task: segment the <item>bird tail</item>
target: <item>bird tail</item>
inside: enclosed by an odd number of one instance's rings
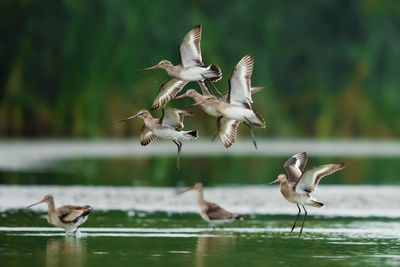
[[[258,92],[264,88],[265,87],[251,87],[251,94],[257,93]]]
[[[313,200],[312,200],[310,205],[316,207],[321,208],[325,206],[323,203]]]
[[[222,72],[219,67],[219,66],[215,64],[212,64],[208,67],[209,71],[203,76],[213,82],[219,81],[222,77]]]
[[[262,116],[257,111],[253,109],[253,111],[256,117],[260,122],[261,123],[252,123],[256,126],[261,128],[265,128],[266,126],[265,122]]]
[[[196,130],[190,130],[192,131],[187,131],[183,132],[183,136],[187,141],[194,140],[198,137],[198,131]]]
[[[82,214],[81,216],[85,216],[91,213],[92,209],[92,207],[88,205],[86,207],[85,205],[85,210]]]

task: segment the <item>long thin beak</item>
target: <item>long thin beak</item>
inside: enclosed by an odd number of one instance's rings
[[[179,193],[179,195],[194,189],[194,187],[190,187],[186,189]]]
[[[39,204],[44,202],[46,201],[42,200],[38,202],[30,205],[26,207],[29,208],[31,207]]]
[[[136,118],[138,115],[137,113],[136,115],[134,115],[130,117],[123,119],[117,122],[122,122],[132,119]]]
[[[268,183],[270,185],[276,183],[278,183],[280,181],[277,179],[273,181]]]
[[[157,65],[155,65],[141,70],[141,71],[145,71],[155,69],[160,67]]]
[[[179,96],[175,97],[175,99],[184,98],[182,97],[186,97],[189,96],[185,93],[186,94],[183,94]]]

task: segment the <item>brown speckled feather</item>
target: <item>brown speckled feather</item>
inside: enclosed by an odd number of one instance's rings
[[[209,217],[210,220],[216,220],[233,219],[237,218],[239,215],[229,212],[217,205],[217,204],[209,202],[205,202],[207,206],[207,210],[205,210],[205,214]]]
[[[237,136],[237,132],[240,121],[233,120],[229,119],[227,119],[221,116],[217,119],[217,123],[218,131],[221,140],[225,147],[228,148],[234,143],[235,143]]]
[[[151,142],[157,138],[157,136],[144,125],[146,124],[143,124],[141,133],[139,138],[140,140],[141,145],[144,146],[148,145]]]
[[[197,25],[190,31],[186,34],[181,43],[179,47],[182,65],[186,67],[189,66],[203,66],[203,65],[200,46],[201,42],[201,33],[202,29],[201,25]]]
[[[77,206],[68,205],[57,208],[57,213],[60,220],[64,223],[69,223],[73,222],[75,223],[80,217],[88,215],[91,211],[93,209],[89,206]]]
[[[152,105],[152,110],[158,109],[159,108],[164,105],[179,93],[188,82],[187,81],[183,81],[175,78],[172,78],[160,86],[159,92],[156,97]]]

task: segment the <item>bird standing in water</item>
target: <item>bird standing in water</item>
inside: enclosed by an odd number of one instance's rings
[[[136,117],[141,118],[145,121],[144,122],[140,136],[140,142],[143,147],[148,144],[157,138],[161,138],[173,141],[177,146],[178,149],[177,154],[177,169],[180,169],[180,154],[182,146],[182,141],[188,141],[195,140],[198,136],[197,130],[183,131],[184,126],[183,122],[184,116],[193,116],[193,114],[189,112],[182,110],[171,108],[167,108],[162,110],[162,118],[153,118],[149,111],[145,110],[141,110],[136,114],[130,117],[124,119],[119,122],[121,122],[136,118]]]
[[[29,208],[38,204],[43,203],[47,203],[48,209],[48,214],[47,221],[51,224],[57,227],[61,228],[65,230],[67,235],[70,234],[74,234],[79,235],[80,233],[78,229],[79,226],[86,222],[88,216],[93,209],[88,205],[84,206],[77,206],[67,205],[56,208],[55,207],[54,199],[52,195],[45,195],[42,200],[27,207]]]
[[[251,88],[251,79],[254,62],[253,56],[250,54],[246,54],[239,62],[232,73],[229,80],[229,91],[227,96],[224,95],[219,98],[212,95],[203,96],[191,89],[176,98],[179,98],[187,96],[191,97],[197,102],[192,105],[200,105],[205,112],[213,116],[218,117],[217,124],[219,135],[225,147],[230,147],[236,140],[238,125],[242,122],[249,127],[254,146],[257,150],[257,145],[254,138],[253,125],[261,128],[265,128],[265,123],[262,117],[256,111],[251,108],[252,98],[251,96],[253,92],[260,91],[260,87]]]
[[[294,229],[298,218],[301,212],[299,205],[303,207],[305,214],[299,235],[299,237],[301,236],[307,215],[305,205],[321,208],[325,205],[317,200],[310,194],[316,191],[318,184],[323,177],[333,173],[344,168],[344,163],[323,165],[304,171],[307,161],[307,154],[304,152],[298,153],[293,156],[283,165],[288,175],[280,174],[277,179],[271,182],[270,184],[275,183],[280,183],[280,191],[285,198],[287,200],[297,205],[298,209],[298,213],[291,229],[292,233]]]
[[[222,73],[218,65],[212,64],[205,68],[203,66],[201,51],[200,47],[201,39],[201,33],[202,29],[201,25],[197,25],[190,31],[186,34],[179,47],[181,59],[181,64],[176,65],[174,66],[169,60],[162,60],[156,65],[143,69],[144,71],[159,68],[166,70],[171,79],[162,84],[152,106],[152,111],[164,105],[174,97],[177,93],[181,91],[186,84],[191,81],[197,81],[201,82],[206,81],[216,82],[222,78]],[[205,87],[201,86],[202,90]],[[205,94],[208,92],[202,92]]]
[[[203,187],[202,183],[197,183],[192,187],[190,187],[183,191],[182,193],[193,190],[196,190],[198,193],[198,204],[200,208],[200,215],[205,221],[210,222],[215,225],[215,224],[219,224],[229,222],[235,220],[243,220],[243,217],[237,214],[232,213],[227,211],[216,204],[208,201],[204,200]]]

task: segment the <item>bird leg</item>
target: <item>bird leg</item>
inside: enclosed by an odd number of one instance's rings
[[[202,76],[203,78],[212,85],[213,89],[220,95],[218,96],[222,96],[222,94],[215,86],[211,80],[203,75]]]
[[[75,236],[79,238],[82,237],[82,233],[80,232],[78,228],[77,228],[75,232]]]
[[[304,206],[302,206],[304,210],[305,214],[301,228],[299,235],[300,238],[301,235],[303,230],[304,224],[306,220],[307,214],[307,212]]]
[[[219,118],[218,116],[217,123],[217,129],[212,138],[212,142],[214,142],[216,137],[217,137],[217,135],[220,131],[220,119],[224,118],[221,116]]]
[[[213,135],[212,138],[212,142],[214,142],[217,136],[218,132],[217,130]]]
[[[296,204],[298,208],[298,213],[295,220],[290,232],[291,233],[292,233],[296,225],[296,223],[301,212],[301,210],[298,204]]]
[[[177,154],[177,169],[179,172],[180,168],[180,154],[182,146],[182,143],[179,141],[177,141],[173,140],[173,141],[177,146],[178,149]]]
[[[210,93],[206,85],[203,81],[198,81],[198,84],[202,92],[203,96],[211,95],[210,94]]]
[[[250,129],[250,131],[252,140],[256,150],[257,150],[257,143],[256,143],[253,130],[253,126],[251,122],[245,117],[245,119],[248,121],[243,123]]]

